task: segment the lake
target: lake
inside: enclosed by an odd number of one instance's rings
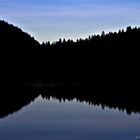
[[[140,139],[140,113],[132,113],[128,115],[126,111],[120,111],[116,108],[117,109],[109,109],[109,107],[104,107],[101,105],[94,105],[83,101],[81,102],[76,99],[69,100],[65,99],[60,100],[54,97],[44,98],[40,95],[31,102],[18,111],[8,115],[5,117],[0,119],[0,140],[79,140],[121,140],[133,140]]]

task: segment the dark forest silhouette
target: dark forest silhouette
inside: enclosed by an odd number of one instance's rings
[[[77,42],[74,42],[71,40],[66,41],[64,38],[63,42],[61,39],[57,42],[50,44],[49,42],[40,44],[32,37],[17,27],[9,24],[4,21],[0,21],[0,40],[2,56],[2,60],[4,71],[6,71],[7,77],[14,75],[18,78],[22,79],[39,79],[58,80],[62,79],[64,80],[79,80],[77,81],[86,80],[92,80],[98,78],[96,77],[98,74],[99,79],[106,79],[106,75],[112,80],[119,77],[123,79],[127,79],[129,74],[129,79],[139,76],[134,74],[139,73],[139,46],[140,32],[140,28],[134,27],[136,28],[127,27],[126,31],[122,30],[118,32],[111,33],[105,34],[103,31],[102,35],[97,35],[91,36],[85,40],[81,39],[77,40]]]
[[[129,27],[125,30],[120,30],[117,32],[111,33],[106,33],[104,32],[100,35],[96,35],[90,36],[85,39],[79,39],[75,42],[71,40],[60,39],[59,41],[53,43],[47,42],[41,44],[32,37],[27,33],[23,32],[20,28],[14,26],[4,21],[0,21],[0,34],[1,66],[1,79],[2,85],[0,86],[6,88],[11,84],[17,87],[16,85],[21,85],[38,80],[47,83],[54,82],[61,83],[73,83],[71,82],[79,83],[83,85],[83,87],[87,87],[83,95],[79,92],[66,92],[61,98],[61,92],[57,88],[52,90],[58,90],[57,94],[43,95],[45,97],[53,96],[59,99],[63,98],[66,99],[70,99],[77,98],[77,100],[84,101],[95,104],[100,104],[113,107],[117,107],[123,109],[127,109],[127,112],[136,112],[140,110],[138,103],[139,88],[140,68],[139,70],[140,36],[140,28],[136,27],[135,28]],[[6,106],[0,109],[3,110],[1,117],[13,112],[19,109],[23,106],[28,103],[32,100],[37,96],[30,93],[26,94],[23,92],[16,94],[10,93],[8,89],[3,95],[1,92],[1,99],[7,99],[9,95],[11,103],[14,107],[7,111],[8,107],[10,103],[5,103],[1,102],[0,106]],[[92,92],[85,92],[89,88]],[[15,98],[16,100],[18,96],[18,102],[15,103]],[[91,98],[95,96],[95,100]],[[19,92],[20,90],[23,88],[19,88]]]

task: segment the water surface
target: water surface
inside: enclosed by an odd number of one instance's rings
[[[28,106],[24,107],[19,111],[6,117],[7,118],[0,119],[0,139],[3,140],[61,140],[92,140],[90,139],[99,140],[132,140],[139,139],[140,131],[140,115],[132,113],[133,114],[129,115],[125,112],[126,111],[122,112],[117,109],[113,109],[105,108],[103,109],[101,105],[97,106],[90,105],[85,102],[79,102],[75,99],[71,101],[66,100],[61,102],[54,98],[44,99],[40,96],[38,96],[33,103],[32,101]]]

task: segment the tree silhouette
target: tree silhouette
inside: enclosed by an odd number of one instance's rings
[[[139,80],[139,62],[140,28],[136,27],[129,27],[125,30],[120,30],[117,32],[112,32],[106,33],[104,32],[100,35],[93,35],[85,39],[77,39],[76,41],[63,39],[52,43],[48,42],[40,44],[32,37],[28,34],[24,32],[19,28],[9,24],[4,21],[0,21],[0,41],[2,53],[1,74],[3,78],[1,79],[13,82],[12,80],[17,81],[23,81],[44,80],[48,82],[53,81],[61,81],[65,82],[69,81],[74,82],[88,83],[92,83],[93,88],[103,89],[111,94],[111,90],[112,88],[120,92],[126,93],[135,89],[139,91],[139,85],[137,81]]]

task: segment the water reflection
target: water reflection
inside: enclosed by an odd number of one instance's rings
[[[139,123],[139,115],[132,114],[131,116],[125,114],[117,110],[109,109],[105,108],[103,111],[101,106],[90,106],[85,102],[81,103],[76,101],[76,99],[69,102],[68,100],[59,102],[59,100],[52,98],[46,100],[39,96],[35,101],[25,108],[18,112],[13,115],[11,115],[3,120],[2,118],[0,121],[0,139],[5,140],[19,140],[46,140],[44,139],[51,140],[72,140],[70,139],[77,140],[77,139],[84,140],[92,140],[90,139],[100,140],[104,139],[109,140],[135,140],[136,136],[139,135],[140,126]]]
[[[6,88],[1,92],[0,97],[1,95],[0,102],[0,118],[4,118],[10,114],[20,110],[23,107],[29,104],[33,101],[39,96],[43,97],[43,98],[48,100],[52,97],[54,99],[58,99],[60,102],[65,100],[70,101],[76,99],[77,102],[85,102],[93,106],[97,105],[102,107],[102,109],[107,108],[117,109],[121,111],[126,111],[128,115],[129,114],[134,113],[140,113],[140,106],[139,101],[138,94],[125,94],[112,92],[111,94],[102,92],[100,93],[95,90],[93,85],[87,85],[85,84],[83,85],[75,83],[42,83],[36,82],[38,83],[33,83],[22,85],[10,86],[6,86]]]

